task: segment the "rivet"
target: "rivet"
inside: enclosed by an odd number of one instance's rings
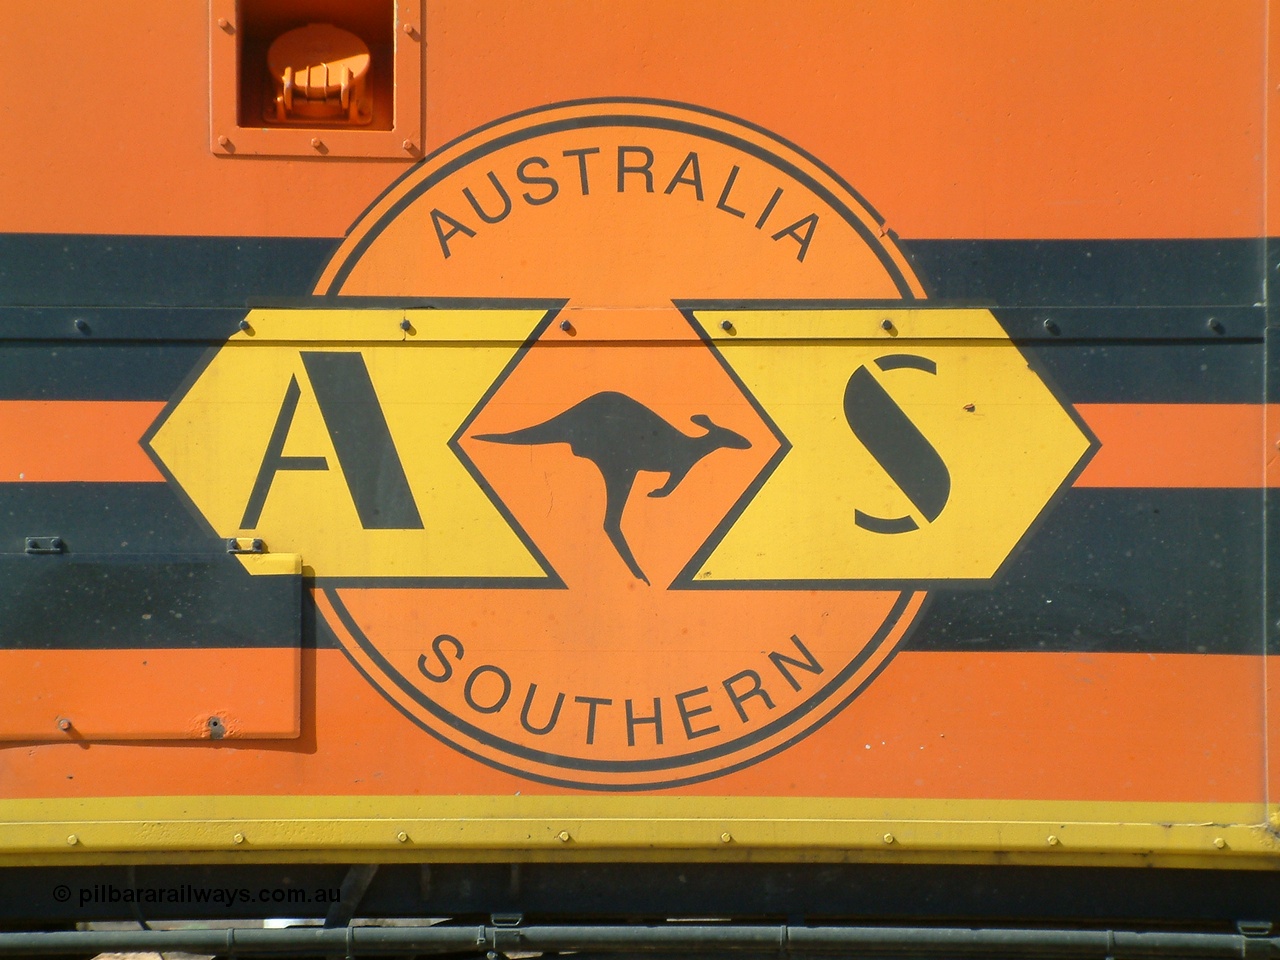
[[[251,325],[247,319],[241,319],[238,324],[238,328],[242,331],[247,332],[251,332]]]
[[[65,732],[71,730],[73,725],[71,719],[64,717],[59,717],[56,722],[57,728],[60,730]]]
[[[1055,835],[1050,835],[1047,839],[1047,841],[1050,846],[1054,846],[1059,845],[1059,838]]]
[[[886,844],[891,844],[895,842],[895,837],[891,833],[887,833],[883,835],[883,842]]]
[[[1046,318],[1043,322],[1043,327],[1048,333],[1055,336],[1060,334],[1060,329],[1057,323],[1051,318]]]
[[[1214,839],[1213,843],[1216,848],[1222,849],[1226,847],[1226,842],[1224,838],[1219,837]]]
[[[87,333],[89,329],[88,323],[82,318],[76,318],[74,321],[74,325],[77,330],[82,333]]]
[[[245,842],[245,838],[244,834],[240,833],[236,833],[233,837],[233,842],[237,844],[242,844]]]
[[[416,149],[416,144],[412,141],[408,139],[402,140],[402,149],[408,152],[414,152]]]
[[[409,838],[408,834],[403,831],[398,832],[396,837],[399,843],[404,843],[408,842]]]
[[[318,150],[323,147],[323,141],[317,137],[313,137],[310,141],[310,145],[314,148]]]
[[[882,320],[880,325],[883,330],[887,331],[891,331],[894,327],[892,320],[888,318]]]
[[[727,320],[722,320],[719,326],[724,331],[731,334],[734,330],[734,326],[731,321]]]
[[[67,844],[73,846],[78,844],[79,840],[78,835],[74,834],[69,834],[66,839]]]
[[[733,839],[732,835],[728,832],[723,832],[720,836],[721,842],[726,843],[730,843]]]
[[[565,332],[572,332],[573,327],[570,321],[566,319],[559,322],[559,329]]]
[[[566,830],[561,830],[557,835],[557,839],[563,842],[568,842],[571,838],[570,833]]]
[[[412,329],[412,325],[410,320],[406,317],[400,321],[399,326],[402,331],[408,332]]]
[[[973,403],[965,403],[963,409],[967,412],[974,412],[976,409],[976,405]]]

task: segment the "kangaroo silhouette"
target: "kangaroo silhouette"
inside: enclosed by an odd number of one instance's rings
[[[647,496],[665,497],[672,493],[695,464],[719,448],[750,449],[750,440],[698,413],[689,419],[706,430],[705,435],[688,436],[641,403],[623,394],[611,391],[594,394],[542,423],[503,434],[475,435],[476,440],[515,445],[569,444],[573,455],[593,462],[605,480],[606,506],[603,528],[618,553],[635,577],[649,584],[649,580],[639,566],[621,530],[621,520],[638,471],[665,472],[669,478]]]

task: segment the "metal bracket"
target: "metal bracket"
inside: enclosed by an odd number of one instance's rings
[[[225,541],[227,554],[261,554],[267,552],[263,539],[230,538]]]
[[[43,555],[60,554],[64,552],[65,546],[63,539],[59,537],[26,537],[25,542],[25,553],[31,555]]]

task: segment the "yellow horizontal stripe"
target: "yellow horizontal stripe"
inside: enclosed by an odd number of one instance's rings
[[[1261,804],[1176,804],[954,800],[650,797],[221,797],[0,800],[0,863],[103,862],[205,853],[209,859],[345,860],[358,853],[374,860],[595,859],[652,860],[918,860],[952,862],[1005,860],[1014,854],[1024,862],[1077,863],[1133,860],[1170,865],[1280,867],[1280,811],[1267,818]]]
[[[230,338],[230,343],[333,342],[348,344],[362,342],[467,342],[478,341],[523,343],[547,311],[539,309],[273,309],[254,309],[245,318],[249,326]],[[404,320],[409,320],[411,330],[405,331],[401,325]]]
[[[863,340],[882,341],[887,345],[899,340],[925,339],[936,340],[1009,339],[993,315],[986,309],[805,309],[770,310],[696,310],[694,316],[707,334],[716,341],[769,340]],[[891,322],[888,330],[884,326],[884,320]]]

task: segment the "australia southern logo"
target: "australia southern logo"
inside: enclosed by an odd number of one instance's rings
[[[723,776],[792,746],[846,706],[885,668],[931,591],[986,583],[1089,455],[1092,440],[985,309],[935,308],[875,214],[837,175],[799,149],[736,119],[678,104],[622,100],[563,104],[504,119],[442,148],[397,182],[355,225],[321,277],[311,303],[251,311],[152,428],[150,451],[219,537],[259,539],[270,552],[301,554],[322,617],[361,672],[408,718],[476,759],[540,782],[608,790],[655,789]]]

